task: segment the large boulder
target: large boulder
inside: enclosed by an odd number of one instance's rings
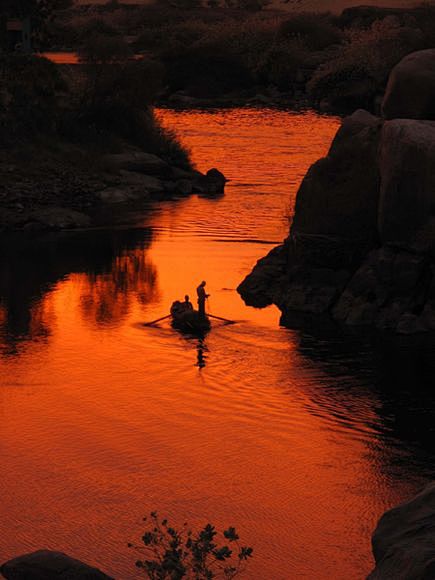
[[[426,255],[385,246],[370,253],[350,280],[333,309],[333,318],[350,325],[370,325],[404,334],[433,329],[432,296],[433,274],[430,262]]]
[[[414,244],[418,242],[420,246],[430,246],[433,242],[429,233],[421,231],[435,214],[435,121],[419,121],[404,119],[385,122],[381,133],[379,163],[381,180],[378,225],[381,242],[386,243],[397,243]]]
[[[105,156],[103,161],[108,169],[118,171],[124,170],[134,172],[142,173],[148,175],[166,176],[170,174],[171,170],[170,166],[163,160],[159,157],[153,154],[139,151],[124,152],[126,153],[109,154]]]
[[[275,303],[285,312],[292,311],[320,314],[330,312],[364,255],[377,242],[377,214],[379,191],[379,179],[376,158],[381,125],[381,120],[363,110],[358,110],[344,121],[333,142],[327,157],[318,161],[310,168],[301,185],[297,195],[295,213],[289,239],[285,243],[258,262],[253,271],[237,289],[248,304],[259,306]]]
[[[360,242],[329,235],[307,234],[293,234],[287,242],[288,253],[287,264],[287,284],[288,290],[283,296],[281,292],[276,292],[275,303],[284,310],[316,314],[327,313],[336,301],[350,278],[360,259],[363,252]]]
[[[242,282],[237,289],[247,304],[253,306],[260,308],[264,307],[276,302],[277,292],[281,290],[285,295],[286,291],[287,248],[285,244],[273,248],[269,254],[258,261],[253,270]]]
[[[220,171],[215,168],[212,168],[204,175],[198,173],[194,182],[193,186],[193,190],[197,193],[202,193],[212,195],[219,195],[224,193],[225,185],[228,179]]]
[[[395,119],[399,118],[435,120],[435,48],[411,53],[399,62],[393,69],[389,78],[382,107],[382,112],[386,119]]]
[[[26,229],[54,230],[83,228],[91,226],[91,218],[87,215],[69,208],[53,206],[43,207],[40,206],[25,213],[25,222],[21,224]]]
[[[377,236],[377,216],[379,180],[376,157],[381,125],[380,119],[363,110],[358,110],[352,115],[346,118],[334,139],[327,157],[319,160],[310,168],[301,185],[296,198],[295,213],[292,228],[292,234],[312,234],[331,235],[351,240],[359,240],[363,243],[373,243]]]
[[[368,580],[430,580],[435,578],[435,483],[431,483],[419,494],[409,502],[387,511],[381,518],[373,535],[372,540],[373,553],[376,561],[376,567],[368,577]]]
[[[148,175],[122,170],[120,173],[120,182],[116,185],[107,187],[98,192],[98,196],[101,201],[106,204],[117,204],[122,203],[135,202],[148,199],[151,196],[164,192],[166,188],[164,182],[158,178]]]
[[[0,568],[1,574],[8,580],[113,580],[113,579],[97,569],[68,556],[60,552],[45,550],[38,551],[15,558],[3,564]]]

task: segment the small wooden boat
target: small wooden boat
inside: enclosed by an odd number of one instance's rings
[[[209,331],[211,326],[208,316],[204,316],[192,308],[188,308],[181,302],[177,301],[172,304],[171,309],[172,326],[180,331],[193,334],[204,334]]]

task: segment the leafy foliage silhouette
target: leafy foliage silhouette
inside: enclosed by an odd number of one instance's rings
[[[169,525],[167,519],[160,519],[156,512],[151,512],[149,518],[143,518],[148,525],[148,529],[144,533],[141,546],[129,545],[142,553],[143,557],[136,561],[136,567],[142,571],[151,580],[179,580],[183,578],[188,578],[194,580],[210,580],[216,578],[222,578],[230,580],[243,573],[253,552],[253,548],[240,545],[238,534],[233,526],[223,531],[223,536],[228,544],[221,545],[217,539],[218,533],[213,525],[209,524],[197,532],[193,532],[185,522],[181,531],[175,529]]]

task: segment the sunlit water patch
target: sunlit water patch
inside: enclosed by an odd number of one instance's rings
[[[230,179],[225,196],[212,199],[196,196],[152,206],[147,216],[135,215],[135,228],[54,234],[26,241],[16,238],[3,241],[0,271],[0,355],[1,495],[0,559],[42,547],[58,549],[95,564],[119,579],[139,578],[127,542],[140,539],[143,515],[155,509],[177,523],[236,525],[244,542],[255,548],[249,579],[286,580],[297,578],[359,579],[371,569],[370,536],[378,516],[388,507],[407,497],[434,474],[429,440],[433,427],[432,346],[420,338],[414,345],[350,333],[336,327],[290,330],[279,327],[279,312],[273,307],[261,311],[245,307],[235,289],[259,258],[285,237],[297,187],[310,164],[326,153],[339,120],[308,113],[245,109],[228,111],[158,112],[165,124],[176,129],[201,171],[216,165]],[[228,327],[217,320],[205,340],[180,335],[165,320],[156,329],[142,324],[165,315],[172,301],[194,291],[201,279],[207,279],[210,312],[237,321]]]

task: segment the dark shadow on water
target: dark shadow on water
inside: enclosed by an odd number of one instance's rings
[[[348,424],[354,416],[379,442],[379,451],[386,456],[384,465],[393,471],[404,462],[414,465],[419,474],[433,478],[435,474],[434,440],[435,436],[435,335],[425,334],[402,336],[360,328],[344,327],[326,319],[318,320],[299,318],[286,324],[296,330],[299,339],[297,347],[300,354],[321,373],[322,380],[310,382],[309,395],[315,409]],[[366,415],[364,408],[371,410]]]
[[[222,192],[218,193],[212,193],[202,192],[197,194],[199,196],[198,197],[209,200],[213,201],[214,200],[218,201],[222,199],[226,193]]]
[[[21,234],[0,236],[0,308],[3,314],[0,320],[0,353],[14,356],[23,340],[46,340],[51,332],[49,316],[44,313],[44,301],[57,284],[72,274],[85,274],[85,283],[80,299],[81,315],[93,325],[116,323],[125,317],[129,308],[129,297],[133,292],[139,301],[147,303],[157,298],[157,270],[145,255],[152,241],[152,228],[138,228],[134,229],[52,233],[30,238]]]

